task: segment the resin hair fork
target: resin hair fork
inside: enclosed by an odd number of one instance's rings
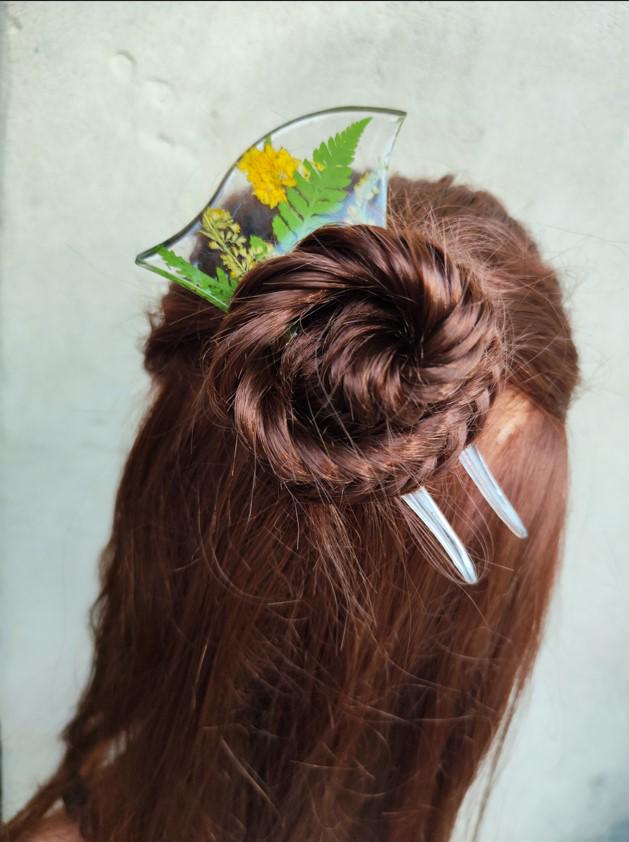
[[[269,132],[245,151],[227,172],[210,201],[192,221],[178,233],[136,257],[136,263],[184,287],[226,312],[239,281],[253,266],[269,258],[291,251],[304,237],[323,226],[363,224],[386,227],[387,188],[390,157],[406,113],[388,109],[348,107],[332,109],[303,116]],[[469,554],[428,491],[422,487],[401,497],[437,539],[457,574],[469,585],[477,581],[476,568]],[[463,450],[459,461],[491,508],[516,536],[526,538],[526,529],[474,444]],[[204,247],[203,270],[199,260],[199,243]]]

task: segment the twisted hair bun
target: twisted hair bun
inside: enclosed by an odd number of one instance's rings
[[[417,487],[453,461],[477,433],[495,396],[504,371],[502,332],[497,310],[472,270],[454,264],[442,249],[415,231],[399,232],[357,224],[349,227],[327,226],[307,237],[294,252],[260,263],[242,281],[218,333],[210,370],[211,387],[223,421],[233,423],[239,436],[293,493],[309,498],[360,503],[373,494],[400,495]]]

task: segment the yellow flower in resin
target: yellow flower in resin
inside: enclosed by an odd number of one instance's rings
[[[300,164],[285,148],[275,149],[267,142],[262,150],[255,148],[250,149],[243,155],[238,164],[238,168],[245,173],[252,186],[254,195],[264,204],[272,208],[286,199],[285,187],[291,187],[296,185],[294,174]]]

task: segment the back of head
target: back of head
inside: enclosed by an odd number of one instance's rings
[[[447,841],[463,797],[494,740],[499,739],[534,660],[559,556],[566,492],[565,416],[577,378],[577,361],[557,279],[523,228],[488,194],[457,185],[448,177],[435,182],[391,179],[389,228],[361,226],[320,228],[289,254],[267,260],[246,274],[225,317],[185,290],[173,288],[165,295],[146,346],[146,364],[154,383],[154,399],[131,451],[119,489],[112,538],[103,558],[102,592],[94,611],[96,654],[92,677],[65,735],[67,754],[56,775],[30,809],[40,811],[82,774],[89,797],[82,807],[85,835],[109,842],[138,842],[272,839],[277,842],[333,839]],[[399,497],[421,484],[428,487],[481,569],[480,583],[470,591],[447,574],[439,548]],[[527,542],[509,535],[459,469],[457,458],[470,442],[479,442],[495,474],[529,527]]]

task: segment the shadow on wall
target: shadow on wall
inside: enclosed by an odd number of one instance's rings
[[[629,814],[623,818],[614,824],[613,824],[608,833],[601,842],[629,842]]]

